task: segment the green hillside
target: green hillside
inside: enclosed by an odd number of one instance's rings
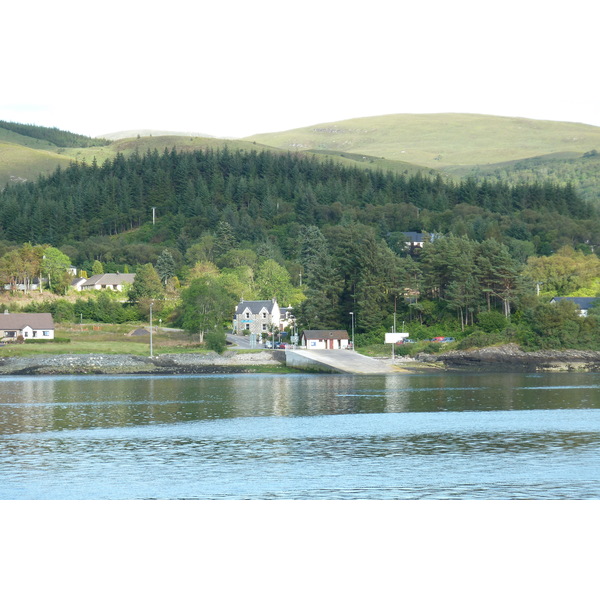
[[[35,180],[41,174],[50,174],[59,166],[66,166],[71,162],[70,158],[51,151],[36,149],[23,145],[4,142],[0,140],[0,187],[11,181]]]
[[[549,182],[555,184],[571,183],[579,195],[584,199],[596,203],[600,203],[600,153],[594,150],[583,154],[571,153],[559,153],[496,164],[482,165],[472,165],[449,168],[448,172],[460,177],[470,177],[480,181],[484,179],[493,182],[503,182],[512,184]]]
[[[469,114],[399,114],[374,117],[368,117],[315,125],[283,132],[255,135],[245,139],[287,150],[305,151],[312,150],[344,152],[374,156],[441,169],[456,165],[479,165],[509,161],[560,152],[584,153],[600,147],[600,128],[583,124]]]
[[[0,120],[0,187],[11,181],[34,180],[40,174],[47,174],[73,160],[99,164],[120,154],[127,156],[156,149],[162,152],[166,148],[186,152],[227,147],[232,150],[262,150],[304,152],[346,166],[411,175],[421,170],[429,174],[442,173],[455,180],[466,177],[516,184],[527,182],[571,183],[576,191],[583,197],[596,203],[600,202],[600,159],[592,153],[600,148],[600,128],[583,124],[467,114],[443,114],[413,115],[401,114],[361,118],[317,125],[289,131],[256,135],[240,140],[228,140],[185,134],[168,134],[145,131],[127,138],[114,133],[112,141],[87,138],[49,128],[19,129],[18,123],[3,128]],[[50,141],[63,139],[72,147],[59,147]],[[72,146],[79,140],[84,147]]]

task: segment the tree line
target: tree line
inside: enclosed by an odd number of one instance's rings
[[[403,175],[351,168],[306,155],[263,152],[232,152],[226,149],[179,153],[174,149],[125,157],[121,154],[101,165],[76,163],[29,183],[7,186],[0,195],[0,238],[16,243],[50,244],[58,247],[69,245],[78,250],[92,239],[123,234],[152,224],[152,215],[159,217],[159,226],[143,230],[137,241],[162,243],[184,251],[207,232],[214,233],[220,221],[230,223],[239,242],[253,244],[270,241],[284,249],[288,240],[296,240],[300,226],[313,225],[322,228],[354,221],[370,225],[392,245],[399,231],[439,231],[481,240],[493,237],[532,254],[547,254],[566,244],[600,243],[600,230],[593,207],[579,198],[572,187],[543,183],[509,185],[468,180],[458,182],[420,175]]]
[[[10,122],[0,120],[0,128],[6,129],[27,137],[46,141],[58,147],[67,148],[77,148],[108,145],[112,142],[106,139],[98,138],[93,138],[79,134],[72,133],[64,130],[33,125]]]

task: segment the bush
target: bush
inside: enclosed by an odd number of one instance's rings
[[[210,350],[221,354],[225,351],[226,347],[226,338],[225,331],[221,329],[216,329],[205,334],[205,339],[206,347]]]
[[[394,351],[397,356],[412,356],[417,353],[416,344],[402,344],[400,345],[396,345]]]
[[[53,339],[28,339],[24,340],[26,344],[39,344],[60,343],[71,343],[71,339],[69,338],[56,337]]]
[[[478,348],[497,345],[499,344],[506,343],[509,341],[505,335],[500,333],[488,333],[480,331],[477,331],[457,343],[457,349],[463,350],[471,348]]]
[[[477,318],[477,324],[483,331],[487,333],[500,332],[507,326],[508,322],[506,318],[501,313],[493,311],[485,312],[479,314]]]

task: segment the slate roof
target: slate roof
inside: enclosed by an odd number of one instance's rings
[[[107,273],[105,274],[95,275],[86,280],[82,285],[84,287],[99,285],[108,285],[112,286],[125,284],[129,283],[133,283],[135,277],[135,273]]]
[[[311,339],[321,340],[328,339],[349,339],[347,331],[343,330],[306,330],[302,333],[306,340]]]
[[[588,310],[594,307],[596,303],[600,302],[600,298],[592,297],[554,297],[551,302],[570,301],[574,302],[581,310]]]
[[[5,313],[0,315],[0,330],[6,331],[9,330],[21,330],[28,326],[35,330],[54,330],[54,323],[51,313]]]
[[[252,314],[259,314],[265,308],[270,315],[273,310],[275,304],[273,300],[262,300],[260,301],[242,301],[237,305],[235,314],[242,314],[248,310]]]

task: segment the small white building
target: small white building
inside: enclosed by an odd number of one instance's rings
[[[6,312],[0,315],[0,341],[16,341],[20,336],[24,339],[42,339],[49,340],[54,339],[55,327],[51,313],[10,313]]]
[[[302,347],[306,347],[306,349],[345,349],[349,347],[349,337],[347,331],[343,330],[305,330],[302,334],[300,342]]]

